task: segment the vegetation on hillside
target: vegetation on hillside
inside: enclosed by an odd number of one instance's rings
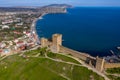
[[[72,63],[81,64],[79,62],[67,56],[60,54],[49,52],[47,54],[48,57],[55,59],[61,60],[69,62],[74,62]]]
[[[112,80],[120,80],[120,77],[119,77],[112,75],[106,75]]]
[[[106,70],[107,74],[108,77],[112,80],[120,80],[120,75],[119,77],[120,73],[120,67],[118,68],[110,68]]]
[[[106,70],[108,74],[109,73],[113,73],[111,74],[117,73],[115,74],[120,74],[120,67],[118,68],[111,68]]]
[[[63,55],[58,55],[54,53],[49,52],[46,48],[42,48],[42,49],[33,50],[31,51],[15,55],[9,56],[4,59],[0,61],[0,80],[104,80],[104,78],[93,72],[94,71],[89,70],[81,65],[81,64],[76,65],[78,62],[73,59]],[[64,62],[60,62],[62,61],[56,59],[56,58],[60,59]],[[47,58],[45,53],[47,53],[48,57]],[[72,62],[70,63],[65,63],[67,62]],[[72,63],[74,64],[71,64]]]

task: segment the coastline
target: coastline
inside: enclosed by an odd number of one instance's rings
[[[31,33],[31,34],[35,34],[36,36],[36,40],[37,38],[36,43],[40,44],[39,38],[37,33],[36,30],[36,23],[39,18],[35,18],[32,23],[31,26],[31,31],[30,29]]]
[[[37,18],[34,19],[31,25],[31,31],[30,29],[31,33],[35,33],[35,34],[37,38],[37,43],[40,44],[40,40],[36,30],[36,27],[37,21],[43,19],[43,15],[44,16],[48,14],[50,13],[43,13],[42,15]],[[67,13],[67,12],[66,11],[66,13]]]
[[[65,14],[68,13],[67,9],[66,7],[65,11],[61,12],[51,13],[44,13],[40,16],[39,17],[34,19],[31,25],[31,32],[33,33],[34,32],[37,38],[37,43],[40,44],[40,40],[36,30],[36,27],[37,21],[43,19],[43,15],[44,16],[48,14],[54,14],[61,13]]]
[[[111,45],[109,45],[113,47],[108,47],[107,44],[105,46],[101,47],[101,44],[98,43],[97,45],[100,45],[100,46],[97,47],[97,49],[95,48],[96,50],[93,50],[94,49],[94,46],[93,49],[92,48],[89,49],[88,46],[87,47],[85,46],[85,48],[84,48],[84,46],[83,46],[83,48],[81,48],[80,49],[75,46],[75,47],[71,47],[71,46],[69,46],[69,43],[67,47],[73,48],[71,48],[82,52],[87,52],[87,53],[90,53],[92,56],[100,56],[103,57],[103,56],[108,56],[108,55],[111,56],[112,54],[111,53],[110,50],[113,50],[115,52],[116,55],[118,54],[118,50],[115,49],[116,48],[116,46],[119,46],[119,45],[116,45],[115,47]],[[48,31],[49,32],[49,27],[48,28],[46,27],[48,30],[45,30],[45,27],[43,28],[44,29],[44,32]],[[81,30],[84,29],[86,30],[85,28],[81,28]],[[80,14],[83,14],[84,15],[81,11]],[[82,45],[87,45],[82,43]],[[67,42],[64,42],[67,45]],[[55,25],[60,24],[58,23]],[[102,27],[100,27],[100,30]],[[48,33],[48,35],[51,35]],[[71,43],[72,43],[72,40],[71,40]],[[80,47],[82,47],[81,44]],[[94,10],[93,8],[92,10]],[[86,17],[86,19],[88,18]],[[54,29],[54,27],[52,27]],[[98,42],[100,41],[98,40]],[[102,42],[101,40],[100,42]],[[49,15],[46,15],[49,16]],[[58,28],[61,29],[61,28]],[[84,39],[84,36],[83,39]],[[107,39],[104,39],[107,40]],[[117,43],[114,43],[117,44]],[[76,10],[76,8],[75,9]],[[90,17],[90,18],[92,18]],[[49,24],[49,22],[48,23]],[[106,48],[104,49],[104,48]],[[79,9],[79,8],[78,9]],[[82,9],[81,9],[82,10]],[[95,9],[96,10],[96,9]],[[71,10],[72,11],[72,10]],[[70,11],[69,11],[70,12]],[[53,13],[54,14],[54,13]],[[69,14],[68,14],[69,15]],[[49,17],[48,18],[49,18]],[[88,17],[89,18],[89,17]],[[99,17],[98,17],[99,18]],[[51,18],[52,19],[52,18]],[[106,18],[107,19],[107,18]],[[59,25],[58,25],[59,26]],[[62,25],[61,25],[62,26]],[[76,25],[75,25],[76,26]],[[43,26],[42,26],[43,27]],[[77,28],[77,27],[76,27]],[[106,28],[105,28],[106,29]],[[56,31],[55,31],[56,32]],[[93,31],[94,32],[94,31]],[[60,32],[61,33],[61,32]],[[100,32],[101,33],[101,32]],[[40,33],[39,33],[40,34]],[[46,34],[47,35],[47,34]],[[90,34],[91,35],[91,34]],[[95,35],[96,36],[96,35]],[[101,36],[101,35],[100,36]],[[93,36],[94,37],[94,36]],[[82,39],[81,39],[82,40]],[[110,39],[109,39],[110,40]],[[87,41],[87,40],[86,40]],[[70,41],[69,41],[70,42]],[[71,44],[72,45],[72,44]],[[114,45],[114,44],[113,44]],[[74,46],[74,45],[73,45]],[[96,46],[95,46],[96,47]],[[86,49],[85,49],[86,48]],[[87,49],[88,48],[88,49]]]

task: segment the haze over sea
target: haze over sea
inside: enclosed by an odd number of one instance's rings
[[[115,48],[119,46],[120,46],[120,7],[78,7],[69,9],[67,14],[48,14],[44,16],[42,20],[38,20],[37,24],[36,25],[36,29],[39,36],[40,37],[45,37],[50,38],[52,34],[56,33],[60,33],[63,34],[63,45],[70,48],[83,52],[86,52],[92,55],[93,56],[104,56],[111,55],[110,50],[112,50],[116,53],[114,54],[120,54],[120,52]]]

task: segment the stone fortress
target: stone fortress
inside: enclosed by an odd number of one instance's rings
[[[60,34],[53,34],[52,39],[41,38],[41,47],[45,47],[49,48],[52,52],[57,53],[61,53],[68,54],[79,59],[83,61],[88,65],[92,67],[97,68],[95,69],[101,72],[108,68],[111,68],[120,67],[120,63],[110,63],[106,62],[104,58],[97,57],[93,57],[90,55],[89,54],[76,51],[63,46],[62,45],[62,35]]]

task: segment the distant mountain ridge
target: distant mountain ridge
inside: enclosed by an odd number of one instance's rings
[[[64,4],[50,4],[52,5],[43,6],[46,7],[64,7],[68,8],[72,7],[72,5]]]
[[[46,8],[50,7],[48,8],[71,8],[73,6],[66,4],[52,4],[50,5],[39,7],[25,6],[11,7],[0,7],[0,12],[7,12],[14,11],[12,12],[17,11],[31,11],[35,12],[39,9]]]

